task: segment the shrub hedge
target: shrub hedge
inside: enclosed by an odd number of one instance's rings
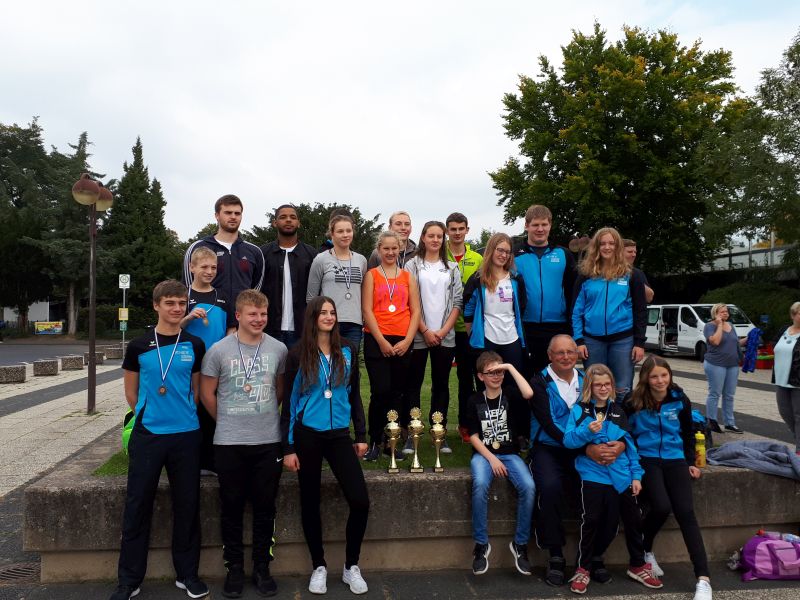
[[[734,304],[744,311],[755,325],[764,329],[765,333],[764,337],[765,341],[771,341],[782,327],[789,324],[789,307],[796,301],[800,300],[800,290],[789,288],[778,284],[768,283],[751,283],[740,282],[709,291],[700,298],[700,303],[716,303],[721,302]],[[769,315],[769,323],[765,326],[761,326],[761,315]]]

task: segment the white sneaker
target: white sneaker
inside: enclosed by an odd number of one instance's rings
[[[644,552],[644,559],[645,563],[650,563],[653,574],[658,578],[663,577],[664,573],[663,569],[659,566],[657,562],[653,552]]]
[[[344,568],[343,570],[342,581],[350,587],[350,591],[355,594],[363,594],[367,592],[368,588],[367,584],[363,578],[357,565],[353,565],[350,569]]]
[[[694,600],[712,600],[712,589],[710,583],[703,579],[697,581]]]
[[[317,594],[325,594],[327,591],[327,572],[326,567],[320,566],[312,572],[308,588],[310,593]]]

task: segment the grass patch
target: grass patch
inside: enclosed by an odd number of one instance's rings
[[[98,477],[109,477],[126,475],[128,468],[128,456],[122,451],[120,451],[115,454],[107,461],[93,472],[92,475]]]
[[[453,452],[449,455],[442,454],[440,458],[443,468],[468,468],[472,455],[472,446],[462,442],[457,430],[458,420],[458,402],[456,369],[452,368],[450,376],[450,403],[448,413],[448,443]],[[420,438],[419,449],[420,462],[425,467],[433,467],[435,460],[435,450],[429,432],[427,417],[430,406],[430,367],[428,366],[421,393],[421,419],[425,425],[425,430]],[[127,475],[128,457],[121,451],[112,456],[108,461],[93,472],[94,476],[101,477]],[[361,367],[361,394],[365,415],[367,414],[370,398],[369,380],[362,360]],[[363,470],[385,470],[389,463],[389,457],[382,455],[377,462],[362,462]],[[397,463],[400,470],[407,470],[411,463],[412,456],[408,454],[406,459]]]

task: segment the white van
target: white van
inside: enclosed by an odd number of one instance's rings
[[[657,351],[679,353],[692,353],[702,362],[707,348],[707,343],[703,333],[705,324],[712,321],[710,311],[713,304],[666,304],[666,305],[648,305],[648,313],[645,348]],[[734,328],[738,337],[745,337],[755,326],[739,308],[731,304],[727,304],[730,313],[729,321]]]

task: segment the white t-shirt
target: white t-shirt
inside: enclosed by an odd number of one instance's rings
[[[512,343],[518,339],[515,321],[513,289],[510,277],[507,275],[504,279],[500,280],[494,293],[487,290],[484,311],[484,337],[493,343],[503,345]]]
[[[282,312],[281,325],[281,331],[294,331],[293,297],[292,292],[292,284],[289,259],[288,256],[296,247],[296,245],[289,248],[282,248],[284,251],[283,282]]]
[[[450,277],[449,269],[440,261],[433,263],[425,261],[423,268],[418,270],[420,293],[426,326],[435,330],[440,329],[444,323]]]
[[[791,367],[792,356],[794,347],[800,337],[800,333],[794,335],[790,335],[785,332],[774,346],[774,364],[775,384],[780,387],[795,388],[796,386],[789,385],[788,380]]]
[[[572,380],[568,382],[557,375],[550,365],[546,368],[555,383],[561,397],[570,409],[577,402],[579,393],[580,393],[578,382],[579,378],[577,370],[573,368],[573,373]]]
[[[230,252],[233,244],[233,242],[226,242],[222,241],[215,237],[216,238],[214,238],[216,242],[223,246]]]

